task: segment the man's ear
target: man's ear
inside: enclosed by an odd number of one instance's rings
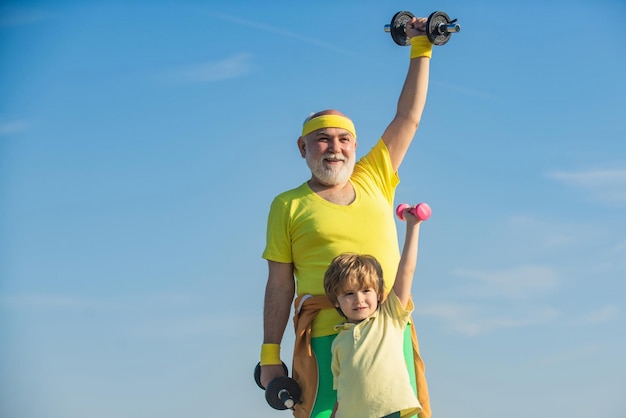
[[[305,142],[303,138],[304,137],[299,137],[297,141],[297,145],[300,152],[302,158],[306,158],[306,149]]]

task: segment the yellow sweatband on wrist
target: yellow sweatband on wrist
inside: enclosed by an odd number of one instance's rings
[[[339,115],[323,115],[308,120],[304,123],[301,136],[305,136],[316,130],[328,127],[345,129],[349,132],[356,138],[356,133],[354,125],[352,121],[346,117]]]
[[[424,57],[431,58],[433,45],[430,41],[427,36],[420,36],[422,35],[410,38],[411,48],[410,58],[413,59],[413,58]]]
[[[281,365],[282,363],[280,356],[280,344],[262,344],[261,350],[260,363],[261,366],[270,365]]]

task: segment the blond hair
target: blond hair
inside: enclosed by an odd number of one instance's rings
[[[382,298],[384,290],[384,284],[382,268],[376,258],[370,255],[362,255],[351,253],[344,253],[334,258],[325,273],[324,278],[324,287],[327,297],[334,306],[338,306],[338,296],[347,289],[359,289],[372,288],[377,292],[379,299]]]

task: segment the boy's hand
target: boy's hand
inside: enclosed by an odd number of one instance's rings
[[[404,218],[407,223],[407,227],[415,225],[423,221],[415,215],[415,209],[418,205],[414,205],[406,208],[403,213],[404,213]]]

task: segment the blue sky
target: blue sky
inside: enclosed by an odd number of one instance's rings
[[[432,54],[430,94],[420,130],[401,168],[396,203],[428,201],[434,214],[422,230],[419,263],[414,285],[415,311],[435,417],[520,418],[524,417],[619,418],[625,415],[626,279],[626,33],[619,26],[626,16],[626,4],[620,0],[426,2],[358,0],[302,2],[204,1],[200,2],[6,1],[0,9],[0,415],[9,418],[157,418],[255,415],[264,418],[290,415],[270,409],[251,377],[262,338],[262,303],[267,270],[262,258],[267,210],[274,195],[305,182],[309,173],[294,144],[305,115],[318,110],[335,107],[354,118],[361,155],[372,147],[392,117],[408,63],[408,49],[396,46],[382,28],[401,9],[425,16],[438,9],[458,18],[463,30]],[[287,328],[282,357],[290,363],[291,328]]]

